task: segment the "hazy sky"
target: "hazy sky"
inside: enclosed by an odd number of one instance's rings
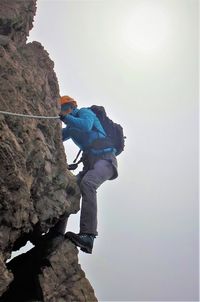
[[[68,94],[77,100],[80,107],[98,104],[105,106],[111,118],[122,125],[127,138],[125,151],[119,157],[119,179],[104,184],[98,191],[99,236],[96,240],[93,255],[88,255],[80,252],[80,262],[100,301],[198,301],[198,80],[198,0],[92,0],[88,1],[80,0],[69,1],[65,0],[38,0],[38,7],[34,28],[31,32],[30,39],[40,41],[47,50],[55,64],[55,69],[59,82],[61,95]],[[65,142],[69,163],[74,159],[77,149],[71,142]],[[79,214],[72,216],[67,230],[79,232]]]

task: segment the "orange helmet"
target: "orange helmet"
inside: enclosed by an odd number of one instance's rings
[[[68,96],[62,96],[59,100],[60,105],[62,105],[70,103],[75,107],[77,107],[77,102],[72,98]]]

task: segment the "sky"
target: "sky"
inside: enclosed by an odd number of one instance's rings
[[[54,62],[60,89],[60,95],[69,95],[76,99],[80,108],[94,104],[103,105],[111,118],[122,125],[127,138],[124,152],[118,157],[119,171],[118,179],[106,182],[98,189],[98,229],[99,235],[96,239],[92,256],[80,252],[80,263],[92,285],[99,301],[198,301],[198,79],[198,0],[79,0],[38,0],[34,28],[31,32],[29,41],[35,40],[41,42]],[[71,141],[64,142],[68,163],[72,162],[78,150]],[[67,229],[79,233],[79,213],[71,217]]]

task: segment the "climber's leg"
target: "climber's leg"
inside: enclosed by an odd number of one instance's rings
[[[97,189],[100,185],[113,176],[114,170],[113,166],[111,162],[107,160],[100,159],[95,163],[94,168],[86,173],[82,179],[80,183],[80,188],[82,196],[81,218],[80,219],[80,233],[85,234],[91,234],[96,236],[98,234],[97,231]]]

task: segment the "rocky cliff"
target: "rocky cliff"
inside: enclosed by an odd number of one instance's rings
[[[71,242],[61,236],[51,240],[43,239],[39,240],[43,234],[48,232],[64,214],[76,213],[79,209],[80,193],[74,177],[67,169],[67,165],[61,137],[61,124],[59,119],[43,119],[25,118],[7,115],[0,113],[0,263],[0,301],[97,301],[92,288],[78,262],[78,250]],[[30,115],[57,116],[59,112],[59,106],[57,102],[59,95],[59,86],[54,70],[54,65],[49,56],[39,42],[26,43],[27,37],[32,26],[36,8],[36,0],[0,0],[0,110]],[[12,251],[18,249],[34,238],[41,242],[28,252],[8,261],[11,256]]]

